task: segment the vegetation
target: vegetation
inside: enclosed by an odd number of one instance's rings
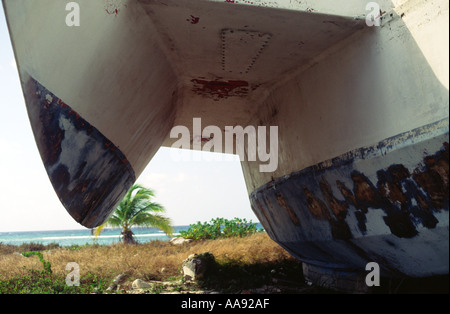
[[[34,255],[38,256],[40,261],[43,265],[44,271],[45,273],[50,274],[52,273],[51,267],[51,263],[45,260],[42,254],[43,253],[41,253],[37,251],[32,251],[28,252],[25,252],[21,254],[25,257],[29,257]]]
[[[134,279],[181,282],[178,289],[185,289],[180,276],[182,262],[191,254],[208,251],[212,253],[219,266],[211,277],[192,289],[205,289],[209,287],[229,291],[256,286],[264,282],[271,283],[270,271],[275,268],[285,268],[284,272],[288,272],[287,265],[295,266],[295,273],[301,277],[301,264],[274,242],[264,233],[259,233],[247,237],[197,241],[192,242],[188,245],[175,246],[166,241],[155,241],[134,245],[125,245],[121,243],[110,245],[93,245],[74,248],[63,247],[40,251],[44,259],[51,264],[52,274],[42,271],[42,263],[36,258],[26,258],[21,254],[10,253],[0,254],[0,294],[7,293],[106,293],[106,289],[119,274],[127,273],[130,277],[122,287],[122,294],[131,289],[131,284]],[[68,273],[65,268],[68,262],[75,262],[79,264],[80,272],[80,286],[69,287],[65,285],[65,279]],[[148,293],[160,293],[164,291],[165,287],[156,287]]]
[[[47,245],[44,245],[40,243],[36,243],[32,242],[28,243],[24,243],[20,245],[16,245],[6,244],[0,242],[0,254],[7,254],[17,252],[39,251],[50,250],[55,249],[60,247],[60,245],[56,243],[52,243]]]
[[[99,279],[96,275],[88,274],[80,278],[80,286],[68,286],[65,281],[65,277],[51,274],[45,271],[41,271],[33,269],[25,269],[26,272],[22,274],[16,274],[6,280],[0,280],[0,294],[80,294],[101,293],[106,290],[106,282]]]
[[[163,230],[167,235],[172,236],[173,232],[173,228],[171,225],[170,219],[159,214],[166,211],[163,206],[150,200],[154,195],[153,191],[138,184],[134,184],[129,190],[118,206],[113,215],[109,218],[107,222],[97,228],[95,234],[99,235],[101,231],[105,226],[118,227],[122,228],[122,239],[125,244],[136,244],[131,227],[136,226],[153,227]]]
[[[180,234],[183,237],[187,239],[217,239],[221,238],[242,237],[254,234],[262,231],[264,229],[258,230],[255,223],[249,222],[245,219],[237,218],[232,219],[234,220],[229,220],[222,218],[212,219],[210,222],[205,222],[203,223],[199,222],[190,225],[188,231],[181,231]]]

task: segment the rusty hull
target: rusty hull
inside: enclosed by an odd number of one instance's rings
[[[449,251],[448,247],[449,171],[448,119],[437,122],[382,141],[372,146],[359,149],[333,159],[272,181],[255,190],[251,195],[252,208],[271,237],[293,255],[311,265],[345,271],[363,270],[368,262],[379,262],[385,276],[408,276],[421,277],[448,273]]]
[[[104,222],[115,208],[135,181],[135,174],[128,160],[118,147],[62,100],[48,90],[33,78],[29,78],[27,85],[27,105],[30,119],[38,148],[44,165],[51,182],[62,203],[70,215],[79,223],[89,228],[97,227]]]

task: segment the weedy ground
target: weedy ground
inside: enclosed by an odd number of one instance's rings
[[[168,290],[173,291],[187,290],[193,292],[200,290],[212,290],[227,293],[334,293],[330,290],[306,285],[302,273],[302,264],[269,238],[266,233],[258,233],[246,237],[209,240],[196,240],[190,243],[178,246],[165,241],[154,241],[147,243],[132,245],[117,244],[109,245],[93,245],[60,247],[56,244],[46,246],[33,243],[16,246],[0,244],[0,294],[45,293],[52,294],[59,293],[68,294],[107,293],[107,289],[119,274],[127,274],[127,279],[117,293],[130,293],[131,283],[136,279],[161,282],[144,293],[162,293]],[[183,281],[181,273],[181,264],[190,254],[210,252],[215,256],[216,265],[202,280],[191,285]],[[403,280],[400,291],[397,286],[387,292],[448,292],[448,276],[431,280],[428,286],[421,282],[408,284]],[[66,265],[72,262],[78,263],[80,272],[80,286],[67,286],[65,280],[70,270],[66,270]],[[40,254],[26,257],[20,253],[34,251],[41,253],[43,259],[38,258]],[[170,282],[170,289],[162,282]]]
[[[127,274],[127,288],[134,279],[164,281],[170,280],[181,282],[181,263],[190,255],[195,253],[210,252],[215,256],[216,266],[203,281],[195,284],[191,289],[213,289],[224,292],[237,292],[273,283],[273,276],[287,278],[291,284],[304,285],[300,263],[274,242],[263,232],[246,237],[209,240],[198,240],[184,245],[176,246],[164,241],[156,241],[134,245],[115,244],[111,245],[94,245],[63,247],[56,245],[27,244],[18,246],[0,244],[0,293],[88,293],[105,291],[116,276],[123,273]],[[81,282],[80,287],[67,287],[64,282],[67,275],[66,264],[74,262],[79,265]],[[39,251],[51,267],[51,273],[45,271],[41,262],[37,256],[24,257],[20,252]]]

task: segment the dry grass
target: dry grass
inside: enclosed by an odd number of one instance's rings
[[[249,266],[283,262],[288,261],[295,261],[290,255],[263,233],[243,238],[236,238],[215,240],[197,241],[186,245],[178,246],[171,245],[170,243],[157,241],[138,245],[128,245],[118,244],[107,246],[97,246],[85,247],[75,250],[64,248],[56,248],[49,251],[42,251],[45,260],[50,262],[54,274],[63,278],[68,274],[65,268],[68,262],[76,262],[80,267],[81,276],[88,274],[95,275],[102,278],[111,279],[121,273],[127,272],[131,278],[137,278],[161,280],[173,276],[179,276],[182,261],[192,254],[208,251],[213,253],[219,265],[224,263]],[[29,269],[42,269],[42,264],[36,256],[25,258],[10,248],[1,250],[0,261],[0,280],[6,280],[16,275],[23,274]]]
[[[20,252],[35,250],[40,250],[45,260],[50,262],[53,273],[52,278],[63,282],[68,272],[65,268],[69,262],[75,262],[79,265],[81,278],[90,278],[85,281],[88,285],[94,281],[97,287],[101,281],[105,289],[118,274],[128,273],[128,279],[124,286],[127,290],[131,287],[131,281],[138,278],[145,280],[161,280],[180,279],[182,262],[190,255],[195,253],[210,252],[214,254],[218,266],[198,288],[203,288],[226,292],[244,291],[278,282],[277,288],[283,286],[283,293],[330,293],[330,290],[314,287],[305,287],[301,263],[292,257],[264,233],[241,238],[198,241],[180,246],[174,246],[167,242],[159,241],[136,245],[127,245],[119,244],[104,246],[88,246],[76,248],[66,248],[54,246],[44,247],[34,244],[18,246],[0,245],[0,283],[13,279],[13,285],[21,280],[17,278],[29,278],[30,270],[43,270],[43,266],[37,256],[23,257]],[[402,282],[399,292],[412,293],[423,292],[448,293],[448,275],[424,280],[413,280]],[[7,291],[21,294],[21,289]],[[390,289],[385,285],[382,289]]]

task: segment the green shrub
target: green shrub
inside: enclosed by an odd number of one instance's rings
[[[229,220],[222,218],[216,218],[208,222],[203,223],[199,222],[190,225],[188,231],[180,231],[181,236],[187,239],[213,239],[235,237],[242,237],[246,236],[262,231],[262,229],[260,230],[256,227],[256,223],[239,218],[234,218],[233,220]]]
[[[64,276],[51,274],[44,271],[32,269],[28,269],[27,273],[15,276],[5,281],[0,280],[0,294],[80,294],[103,293],[106,288],[106,280],[98,277],[89,273],[87,275],[80,278],[80,286],[69,286],[66,284]]]
[[[43,265],[44,270],[46,273],[51,274],[52,273],[51,266],[50,262],[44,260],[42,253],[41,253],[37,251],[31,251],[29,252],[23,252],[22,255],[26,257],[29,257],[35,255],[39,257],[39,259]]]

